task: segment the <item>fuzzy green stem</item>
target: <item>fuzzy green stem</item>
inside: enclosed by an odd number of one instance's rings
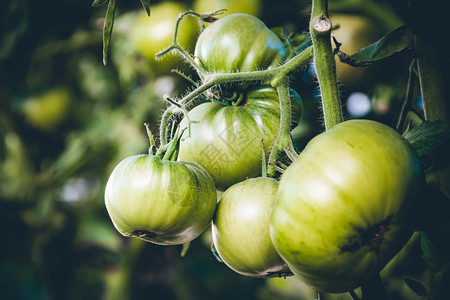
[[[206,72],[194,59],[180,44],[179,45],[177,39],[179,28],[179,26],[182,19],[189,15],[190,15],[200,18],[203,16],[192,11],[188,11],[183,13],[177,18],[174,32],[173,36],[173,40],[171,45],[155,55],[156,58],[162,57],[164,55],[172,51],[173,50],[177,50],[189,63],[196,71],[199,75],[202,80]]]
[[[163,145],[167,144],[169,135],[168,134],[168,124],[170,117],[174,114],[173,111],[174,106],[169,106],[164,112],[161,119],[160,126],[160,144]]]
[[[150,129],[149,127],[149,123],[145,123],[146,130],[147,136],[148,136],[150,145],[148,153],[150,154],[148,155],[154,155],[156,150],[157,150],[156,144]]]
[[[188,126],[188,135],[190,138],[191,134],[191,123],[189,117],[188,112],[185,107],[181,104],[171,99],[168,95],[164,95],[163,98],[170,103],[175,106],[182,111],[187,122]]]
[[[289,152],[295,152],[290,134],[291,114],[291,106],[288,83],[287,76],[284,81],[277,85],[277,89],[280,106],[280,121],[279,132],[274,146],[269,156],[269,165],[267,173],[271,178],[275,175],[275,171],[274,165],[276,165],[276,160],[278,156],[279,151],[284,150],[288,153]]]
[[[310,30],[314,51],[314,64],[316,71],[322,98],[323,111],[325,123],[325,127],[327,130],[331,128],[335,125],[343,121],[342,111],[339,99],[338,87],[336,77],[336,68],[331,43],[331,37],[330,37],[332,25],[327,12],[327,0],[314,0],[313,3],[310,24]]]

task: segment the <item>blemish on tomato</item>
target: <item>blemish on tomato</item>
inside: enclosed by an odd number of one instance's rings
[[[131,237],[132,236],[147,240],[151,240],[155,238],[156,236],[156,234],[155,233],[143,230],[137,230],[132,233],[131,232]]]

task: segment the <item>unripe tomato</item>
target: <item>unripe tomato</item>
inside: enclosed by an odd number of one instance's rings
[[[382,36],[383,32],[378,24],[366,16],[353,14],[343,14],[335,13],[330,15],[331,20],[333,25],[339,25],[340,27],[336,30],[332,31],[331,35],[334,36],[341,45],[340,50],[349,55],[353,55],[359,50],[368,46],[372,43],[377,41]],[[365,67],[363,68],[353,67],[340,61],[336,57],[336,69],[338,81],[353,89],[360,89],[370,83],[375,74],[375,69],[372,67]]]
[[[194,163],[162,160],[159,156],[147,155],[136,155],[127,158],[118,164],[110,176],[105,191],[105,204],[113,224],[120,233],[125,236],[134,236],[156,244],[168,245],[183,244],[196,238],[204,231],[212,219],[217,199],[214,184],[208,173],[200,166]]]
[[[195,0],[193,4],[193,9],[195,12],[202,13],[216,11],[222,9],[227,9],[223,14],[223,16],[236,13],[244,13],[249,14],[255,16],[259,16],[261,9],[261,0],[248,0],[244,1],[238,0]]]
[[[248,177],[255,177],[261,175],[262,144],[260,139],[264,139],[264,147],[267,158],[277,136],[279,128],[279,116],[280,112],[277,92],[274,88],[266,86],[249,91],[239,105],[225,106],[219,103],[211,102],[202,104],[196,107],[189,112],[190,121],[199,121],[191,124],[191,136],[188,138],[188,131],[184,131],[184,138],[180,144],[179,160],[195,162],[203,166],[214,179],[217,189],[224,190],[233,184],[244,180]],[[291,97],[296,99],[293,103],[299,101],[298,95],[292,90]],[[181,128],[188,127],[185,118],[181,124]]]
[[[286,169],[281,179],[279,188],[270,218],[270,233],[274,246],[296,276],[316,290],[333,293],[345,292],[358,287],[383,268],[388,261],[398,252],[411,235],[410,212],[421,178],[421,162],[407,141],[393,129],[378,122],[366,120],[350,120],[337,125],[311,140],[295,162]]]
[[[264,277],[283,276],[290,273],[285,262],[280,257],[273,247],[269,233],[269,215],[278,187],[278,183],[275,179],[259,177],[245,180],[234,185],[225,191],[219,201],[212,225],[212,236],[215,247],[220,257],[226,265],[236,272],[249,277]]]
[[[64,121],[68,115],[70,107],[72,95],[69,89],[63,86],[59,86],[46,90],[43,92],[32,95],[23,101],[21,109],[28,123],[44,131],[48,131],[53,129]]]
[[[184,4],[172,1],[165,1],[151,6],[151,16],[149,17],[143,9],[137,14],[134,25],[131,29],[130,36],[131,45],[135,47],[138,53],[144,57],[151,65],[154,69],[160,72],[169,73],[172,68],[176,68],[183,63],[183,59],[177,54],[168,54],[157,61],[155,57],[157,53],[171,45],[172,43],[176,20],[180,14],[189,10]],[[195,18],[187,16],[180,23],[177,41],[190,52],[193,52],[199,28],[198,22]]]
[[[247,14],[232,14],[219,19],[206,28],[200,35],[195,46],[195,60],[209,72],[225,73],[242,72],[260,70],[278,66],[285,59],[286,52],[282,42],[262,21],[255,17]]]

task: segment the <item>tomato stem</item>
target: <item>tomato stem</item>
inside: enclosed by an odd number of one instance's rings
[[[278,156],[280,150],[284,150],[287,153],[295,153],[293,143],[290,135],[291,113],[291,106],[288,82],[287,78],[285,77],[284,81],[276,86],[280,105],[280,123],[279,132],[273,148],[269,156],[269,166],[267,172],[270,177],[273,177],[275,174],[275,170],[276,160]]]
[[[197,17],[201,20],[202,15],[192,11],[188,11],[183,13],[177,18],[174,32],[172,44],[163,50],[159,52],[154,57],[159,58],[170,52],[174,50],[178,51],[188,62],[196,71],[199,74],[200,78],[203,78],[206,72],[204,68],[197,64],[192,55],[178,43],[177,39],[180,23],[182,19],[189,15]]]
[[[157,150],[156,144],[150,129],[149,127],[149,123],[144,123],[144,124],[146,128],[146,132],[149,139],[150,146],[148,151],[149,155],[154,155],[156,150]]]
[[[188,112],[184,106],[176,101],[171,99],[168,95],[164,95],[163,98],[171,104],[175,106],[183,112],[185,118],[186,118],[188,125],[188,137],[192,136],[191,135],[191,123],[188,114]]]
[[[338,88],[336,76],[336,65],[331,44],[331,31],[332,25],[328,15],[327,0],[313,0],[312,7],[312,11],[310,23],[310,32],[313,44],[314,62],[315,67],[322,99],[322,104],[325,123],[325,127],[327,130],[331,128],[335,125],[343,121],[342,109],[340,104]]]

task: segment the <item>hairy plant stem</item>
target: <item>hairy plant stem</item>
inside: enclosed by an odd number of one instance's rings
[[[287,89],[287,79],[290,74],[301,67],[306,65],[311,61],[313,54],[312,46],[310,46],[282,65],[268,70],[247,72],[235,73],[204,73],[201,84],[194,89],[194,90],[177,102],[187,108],[193,100],[212,87],[218,85],[226,83],[239,81],[243,82],[254,81],[266,81],[270,82],[272,86],[277,87],[284,84]],[[170,116],[174,114],[174,106],[170,106],[164,113],[162,117],[160,126],[161,142],[163,144],[167,143],[167,129]],[[283,129],[284,133],[280,143],[283,143],[283,147],[278,149],[289,149],[291,153],[295,152],[290,139],[289,145],[285,146],[288,143],[285,140],[287,130]],[[281,127],[286,128],[290,128],[290,118],[284,117],[282,122]],[[288,102],[290,114],[290,100],[288,92],[287,94],[288,98],[282,101],[283,105],[287,100]],[[184,52],[180,52],[184,56]]]
[[[334,56],[332,51],[331,40],[331,31],[332,25],[328,16],[326,0],[314,0],[312,6],[312,11],[310,23],[310,32],[313,44],[314,54],[314,64],[320,88],[325,125],[326,130],[343,121],[342,111],[339,99],[338,87],[336,77],[336,69]]]
[[[278,156],[279,151],[283,150],[287,153],[291,152],[295,152],[290,134],[291,112],[291,105],[289,92],[288,81],[286,77],[284,81],[279,83],[276,87],[277,89],[280,106],[280,126],[277,138],[274,146],[269,156],[269,165],[267,170],[267,174],[272,178],[275,174],[276,170],[275,171],[274,165],[276,165],[276,160]]]

